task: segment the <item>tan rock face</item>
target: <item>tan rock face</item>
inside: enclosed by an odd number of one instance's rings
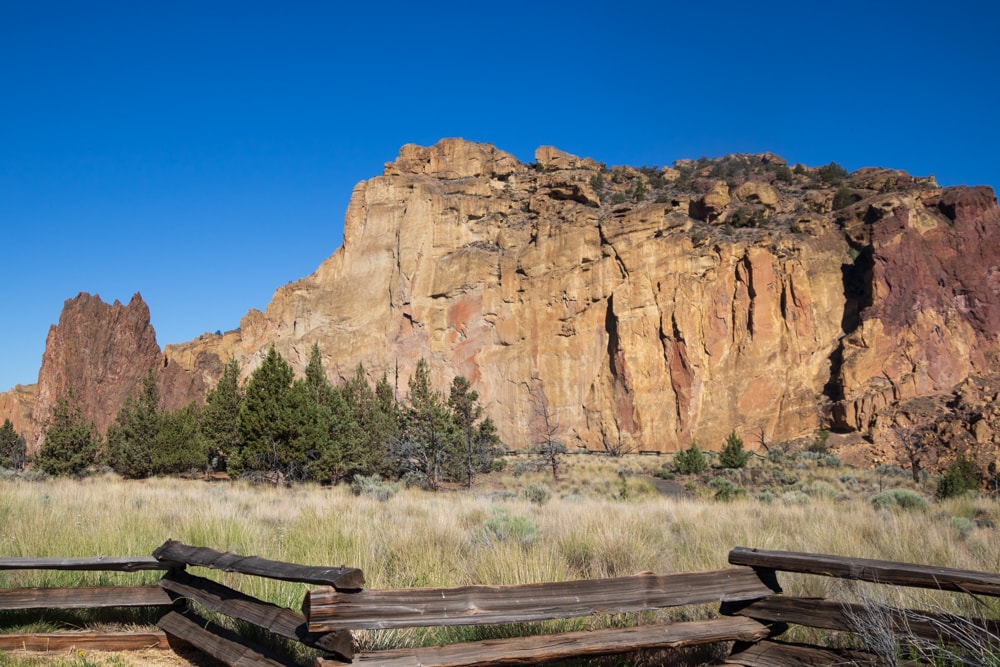
[[[769,184],[756,181],[747,181],[734,189],[733,196],[740,201],[749,202],[756,202],[773,209],[777,207],[779,199],[777,191]]]
[[[847,247],[830,239],[798,238],[776,250],[746,239],[706,244],[693,237],[690,218],[679,219],[671,204],[641,204],[614,215],[596,206],[600,198],[589,183],[594,170],[555,149],[540,149],[536,157],[545,170],[537,173],[490,146],[448,143],[427,149],[405,146],[397,163],[356,188],[346,217],[345,244],[310,277],[279,289],[265,313],[250,312],[242,324],[239,341],[226,348],[252,369],[271,342],[301,371],[313,342],[319,343],[332,374],[347,378],[360,361],[376,377],[385,371],[403,396],[418,358],[429,357],[442,387],[455,372],[471,378],[510,446],[529,445],[532,433],[530,385],[540,385],[569,446],[672,450],[694,440],[720,443],[731,430],[759,429],[772,438],[813,431],[821,422],[814,397],[823,390],[844,307],[840,273]],[[190,364],[196,349],[207,352],[222,341],[197,341],[165,350],[172,364]],[[720,212],[729,201],[724,182],[714,204]]]
[[[630,169],[607,172],[598,164],[546,146],[538,150],[534,169],[492,146],[448,139],[432,147],[405,146],[383,174],[356,185],[345,217],[344,244],[309,277],[278,289],[265,312],[249,311],[238,331],[168,346],[160,356],[150,329],[148,334],[121,307],[69,302],[43,366],[34,423],[72,376],[104,401],[91,412],[106,424],[149,366],[124,369],[99,349],[72,349],[98,337],[76,320],[121,333],[106,345],[156,366],[164,402],[174,407],[203,396],[233,356],[251,373],[272,343],[299,373],[304,369],[313,343],[319,343],[332,378],[349,378],[361,362],[374,379],[385,373],[402,399],[418,359],[427,357],[441,389],[458,373],[470,378],[509,446],[522,447],[533,442],[532,391],[541,391],[568,447],[671,451],[696,441],[713,450],[735,429],[748,442],[794,440],[832,422],[841,429],[872,433],[878,415],[901,398],[938,391],[995,364],[1000,321],[997,203],[990,190],[938,189],[899,175],[866,171],[850,186],[863,200],[846,210],[829,213],[833,188],[788,171],[776,156],[738,159],[726,173],[736,186],[712,177],[713,164],[678,162],[670,173]],[[769,209],[765,227],[732,230],[719,225],[739,205]],[[900,181],[911,189],[886,195],[866,187]]]

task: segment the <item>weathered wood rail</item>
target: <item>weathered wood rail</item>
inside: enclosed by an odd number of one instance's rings
[[[777,572],[787,572],[1000,597],[1000,574],[840,556],[735,548],[729,553],[731,568],[702,573],[644,574],[609,579],[499,586],[381,590],[364,589],[364,574],[356,568],[303,566],[167,541],[149,557],[48,559],[0,558],[0,570],[60,569],[130,572],[158,569],[165,572],[157,585],[0,589],[0,611],[58,609],[143,608],[160,609],[159,632],[0,634],[0,650],[48,651],[75,648],[126,650],[167,647],[181,640],[230,666],[295,665],[294,661],[255,644],[233,631],[204,620],[206,610],[254,626],[278,637],[318,649],[315,667],[350,664],[394,667],[537,664],[563,659],[726,642],[733,643],[727,664],[750,666],[874,664],[876,657],[861,650],[840,650],[782,642],[777,639],[791,624],[857,634],[858,620],[871,611],[863,604],[782,595]],[[647,611],[719,602],[719,617],[706,620],[643,625],[434,646],[356,653],[352,631],[397,628],[505,624]],[[956,620],[991,637],[1000,636],[1000,621],[968,619],[905,609],[882,609],[878,611],[893,632],[943,643],[960,639],[950,629]],[[191,566],[320,586],[305,591],[301,613],[266,602],[185,570]]]

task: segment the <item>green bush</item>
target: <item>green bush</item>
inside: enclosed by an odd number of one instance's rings
[[[979,472],[974,462],[966,457],[964,453],[960,453],[958,457],[949,467],[938,483],[936,496],[939,500],[963,494],[968,491],[979,489]]]
[[[849,172],[836,162],[832,162],[827,165],[820,167],[817,171],[817,177],[823,182],[832,185],[838,185],[848,176]]]
[[[925,509],[929,504],[925,498],[912,490],[906,489],[892,489],[875,495],[869,500],[876,509],[891,509],[895,508],[904,509]]]
[[[532,484],[522,490],[522,496],[526,499],[535,504],[542,505],[546,503],[551,497],[551,492],[548,487],[541,484]]]
[[[746,466],[749,461],[750,453],[744,449],[743,441],[734,431],[728,437],[725,445],[719,455],[719,463],[723,468],[740,469]]]
[[[484,524],[483,537],[487,543],[507,541],[514,541],[526,548],[535,543],[541,535],[540,529],[527,518],[510,514],[505,508],[495,508],[494,516]]]
[[[838,210],[844,208],[853,204],[859,200],[850,188],[842,185],[838,189],[835,194],[832,203],[833,210]]]
[[[399,485],[384,481],[377,473],[370,475],[356,475],[352,481],[351,488],[354,495],[362,495],[374,498],[381,501],[386,501],[395,495],[400,489]]]
[[[725,477],[716,477],[709,482],[708,487],[715,489],[714,499],[721,501],[731,501],[746,495],[746,490]]]
[[[680,451],[674,456],[673,463],[675,471],[679,474],[696,474],[707,470],[709,466],[708,461],[704,453],[698,448],[697,443],[692,443],[691,449]]]
[[[825,454],[828,453],[829,449],[828,440],[830,435],[830,431],[826,429],[820,429],[817,433],[812,443],[807,446],[806,450],[810,452]]]

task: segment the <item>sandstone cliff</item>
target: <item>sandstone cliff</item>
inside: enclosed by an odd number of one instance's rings
[[[348,377],[361,362],[374,377],[386,372],[402,394],[419,357],[429,357],[442,388],[456,372],[471,378],[509,446],[525,447],[532,442],[534,405],[544,399],[569,447],[670,451],[696,441],[714,449],[734,429],[751,444],[803,437],[826,425],[869,434],[880,410],[901,399],[946,391],[973,373],[988,374],[995,365],[1000,324],[997,200],[989,188],[939,189],[932,181],[882,169],[860,170],[842,182],[822,170],[794,169],[772,154],[677,162],[673,168],[614,169],[543,146],[530,166],[489,145],[447,139],[432,147],[405,146],[382,175],[356,185],[346,215],[344,244],[310,276],[278,289],[265,312],[249,311],[237,331],[167,347],[155,364],[169,405],[201,397],[231,355],[252,371],[272,342],[299,372],[303,369],[313,342],[319,343],[332,376]],[[58,354],[67,375],[95,376],[87,365],[93,351],[67,350]],[[46,413],[59,382],[41,381],[34,418]],[[114,414],[120,394],[107,393],[103,415]]]

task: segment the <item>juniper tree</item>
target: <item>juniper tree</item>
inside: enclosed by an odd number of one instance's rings
[[[214,470],[226,470],[227,460],[238,452],[242,443],[239,420],[240,411],[244,398],[244,389],[240,381],[241,366],[233,357],[224,367],[222,375],[214,388],[208,392],[200,423],[200,429],[205,445],[210,453],[210,462]]]
[[[34,460],[35,465],[45,473],[53,475],[78,475],[84,472],[95,460],[98,450],[99,442],[95,427],[84,419],[81,409],[71,388],[66,393],[58,398],[50,417],[46,422],[44,432],[44,441]]]
[[[499,440],[495,426],[489,417],[483,418],[483,409],[479,402],[479,393],[471,389],[471,383],[463,376],[456,376],[453,380],[449,395],[448,404],[452,411],[454,420],[458,428],[460,444],[460,456],[456,457],[456,470],[471,489],[476,473],[487,471],[492,467],[498,454]]]
[[[16,431],[10,419],[5,419],[3,424],[0,428],[0,468],[16,470],[23,470],[26,462],[26,439]]]
[[[240,447],[230,463],[230,467],[241,473],[252,472],[274,472],[286,475],[293,472],[303,462],[299,452],[293,451],[297,436],[295,408],[292,390],[294,373],[291,367],[272,345],[260,366],[251,374],[240,409],[239,418]]]
[[[449,409],[442,395],[431,387],[429,366],[425,359],[420,359],[414,373],[409,382],[410,391],[403,419],[404,427],[396,445],[398,459],[404,468],[421,476],[429,488],[437,489],[443,480],[445,470],[456,457],[457,431]]]
[[[160,429],[161,413],[159,404],[160,398],[153,371],[149,370],[144,377],[142,385],[138,392],[129,396],[119,410],[115,420],[108,429],[105,456],[106,461],[110,467],[123,476],[134,479],[147,477],[153,474],[152,449]]]
[[[205,469],[210,463],[210,449],[202,433],[200,422],[202,408],[193,402],[177,410],[162,412],[160,419],[160,427],[153,443],[151,455],[153,474],[174,474]]]

